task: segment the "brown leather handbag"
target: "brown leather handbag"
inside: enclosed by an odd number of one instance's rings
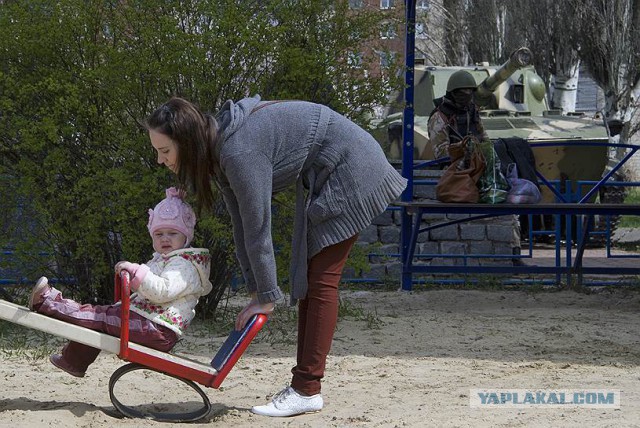
[[[472,138],[467,137],[461,141],[448,146],[449,155],[451,160],[450,166],[446,169],[436,185],[436,197],[440,202],[459,203],[477,203],[479,200],[479,195],[478,182],[484,171],[486,166],[486,162],[477,142]]]

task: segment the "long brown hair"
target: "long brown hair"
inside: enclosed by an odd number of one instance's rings
[[[208,211],[212,208],[214,197],[211,185],[211,181],[213,173],[213,162],[217,162],[212,152],[218,139],[218,126],[214,117],[203,113],[193,104],[188,101],[178,97],[173,97],[154,111],[147,119],[145,125],[147,129],[164,134],[177,144],[178,153],[176,166],[178,180],[182,188],[195,195],[198,211],[205,207]]]

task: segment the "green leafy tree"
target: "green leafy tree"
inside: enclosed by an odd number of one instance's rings
[[[296,98],[325,103],[363,124],[374,106],[381,104],[394,79],[367,79],[345,59],[349,54],[378,37],[377,29],[384,16],[374,10],[348,11],[346,1],[275,1],[197,0],[170,1],[142,0],[130,2],[95,0],[19,0],[0,3],[0,179],[7,183],[0,191],[3,225],[0,248],[11,248],[29,284],[42,273],[60,279],[74,297],[101,302],[112,301],[113,266],[118,260],[145,261],[151,256],[151,242],[146,229],[147,211],[164,196],[163,189],[174,181],[168,170],[156,166],[155,156],[140,122],[159,105],[175,94],[190,99],[206,111],[216,111],[224,101],[258,93],[270,99]],[[228,217],[220,200],[199,220],[195,244],[210,248],[213,256],[212,279],[215,289],[206,303],[213,310],[236,269]],[[285,266],[289,237],[290,195],[283,196],[275,226],[279,265]]]

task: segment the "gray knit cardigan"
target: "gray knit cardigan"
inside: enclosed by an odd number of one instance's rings
[[[307,261],[326,247],[350,238],[368,226],[406,187],[406,180],[390,165],[378,143],[364,130],[343,116],[322,105],[300,101],[285,101],[262,106],[261,97],[257,96],[236,102],[227,101],[216,116],[220,131],[221,138],[215,149],[219,163],[216,180],[231,216],[236,250],[248,291],[256,292],[259,303],[273,302],[283,297],[277,283],[275,258],[271,230],[272,217],[271,204],[272,194],[296,185],[296,213],[294,223],[290,279],[292,304],[307,295]]]

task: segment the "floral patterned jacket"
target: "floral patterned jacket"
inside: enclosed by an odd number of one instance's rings
[[[212,285],[209,280],[210,266],[210,255],[208,249],[196,248],[185,248],[165,254],[154,253],[153,258],[145,264],[138,265],[134,264],[134,272],[131,272],[131,289],[137,292],[131,295],[130,310],[173,330],[180,336],[195,316],[195,308],[200,297],[208,294],[212,289]]]

